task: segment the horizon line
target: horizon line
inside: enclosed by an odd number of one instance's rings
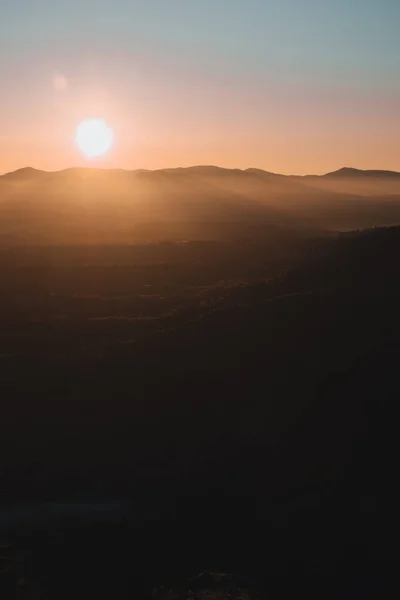
[[[341,167],[337,170],[320,173],[313,173],[300,175],[296,174],[287,174],[272,172],[258,167],[238,168],[225,167],[209,164],[194,165],[174,167],[167,167],[156,169],[137,168],[135,169],[117,168],[78,166],[67,167],[62,169],[52,170],[39,169],[29,166],[21,167],[11,171],[0,173],[0,178],[26,171],[49,174],[55,174],[64,173],[68,171],[95,171],[118,172],[130,173],[141,172],[154,172],[199,169],[216,169],[224,171],[232,171],[245,173],[251,171],[257,171],[265,173],[272,176],[287,177],[296,177],[300,178],[309,177],[318,177],[337,174],[342,172],[386,174],[395,174],[400,176],[400,172],[387,169],[361,169],[353,167]]]

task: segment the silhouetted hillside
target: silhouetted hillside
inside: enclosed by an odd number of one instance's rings
[[[0,529],[22,561],[26,589],[37,590],[46,598],[69,598],[127,590],[158,598],[184,590],[189,577],[205,569],[234,574],[224,579],[234,595],[237,584],[244,594],[273,589],[282,594],[282,576],[320,597],[315,575],[369,582],[396,550],[387,531],[395,531],[399,500],[395,477],[399,447],[396,429],[398,364],[400,345],[400,227],[394,227],[327,236],[279,235],[266,239],[143,244],[138,246],[4,247],[0,259],[0,382],[2,399],[0,465],[1,502]],[[207,590],[212,582],[206,575],[195,584]],[[338,583],[329,589],[332,597],[342,589]]]
[[[398,172],[386,170],[363,170],[345,167],[344,167],[336,171],[325,174],[324,177],[345,177],[343,178],[352,177],[368,177],[391,178],[400,178],[400,173]]]
[[[91,462],[115,464],[122,460],[142,460],[151,447],[156,452],[174,439],[174,461],[211,450],[219,438],[229,439],[234,444],[244,437],[266,448],[295,425],[302,412],[321,402],[337,373],[348,373],[356,362],[387,343],[395,344],[400,339],[399,292],[400,229],[396,228],[315,241],[303,248],[301,255],[268,264],[268,249],[252,248],[239,265],[239,249],[222,245],[170,245],[126,251],[121,249],[94,251],[77,250],[45,251],[24,255],[10,254],[1,267],[2,307],[1,373],[3,389],[7,390],[2,422],[9,424],[6,440],[16,465],[25,460],[27,451],[41,472],[55,461],[74,463],[74,455],[83,471]],[[88,437],[92,440],[90,454],[85,450]],[[67,441],[73,430],[74,448]],[[157,253],[166,257],[160,262]],[[312,470],[310,461],[304,467]]]
[[[48,173],[44,171],[35,169],[31,167],[25,167],[15,171],[7,173],[1,176],[0,177],[3,180],[21,182],[32,180],[39,178],[48,176]]]

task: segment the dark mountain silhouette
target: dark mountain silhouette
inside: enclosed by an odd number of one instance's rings
[[[325,174],[323,177],[345,177],[343,178],[352,177],[370,177],[393,178],[400,178],[400,173],[398,172],[386,170],[363,170],[345,167],[344,167],[336,171]]]
[[[399,448],[397,425],[398,369],[400,350],[400,185],[398,175],[345,169],[327,176],[289,177],[255,169],[242,170],[199,165],[191,168],[129,171],[73,168],[51,173],[26,168],[0,178],[0,393],[2,401],[0,447],[0,542],[12,543],[13,560],[0,550],[0,596],[8,584],[10,595],[20,581],[22,597],[63,598],[77,597],[212,598],[214,594],[240,598],[293,597],[304,589],[309,597],[321,598],[318,576],[357,580],[354,596],[376,576],[397,550],[388,533],[394,531],[400,501],[396,477]],[[323,596],[341,597],[343,585],[323,584]],[[287,593],[281,582],[294,582],[295,589]]]
[[[400,177],[400,172],[388,170],[363,170],[350,167],[343,167],[335,171],[320,175],[309,175],[299,176],[284,175],[277,173],[273,173],[259,168],[235,169],[224,168],[213,165],[197,165],[199,166],[179,167],[153,170],[145,169],[139,169],[130,171],[125,169],[94,169],[87,167],[73,167],[58,171],[53,172],[40,170],[30,167],[26,167],[1,175],[0,177],[11,178],[15,179],[45,175],[55,175],[58,173],[74,173],[83,175],[86,173],[156,173],[164,172],[175,173],[181,173],[185,172],[193,174],[212,176],[239,174],[258,174],[264,177],[296,178],[323,177],[380,177],[384,178],[389,177]]]
[[[233,597],[267,597],[261,590],[276,590],[276,597],[294,597],[281,586],[290,580],[295,592],[305,588],[310,597],[321,598],[321,585],[329,585],[329,598],[341,597],[344,581],[373,582],[396,553],[399,494],[396,476],[399,451],[398,420],[398,361],[400,349],[400,227],[395,227],[321,237],[261,239],[146,244],[138,246],[3,247],[0,257],[0,379],[2,396],[0,466],[2,500],[0,531],[15,543],[26,586],[49,598],[85,597],[130,588],[142,597],[211,597],[216,589]]]
[[[24,181],[35,178],[48,176],[46,171],[44,171],[35,169],[31,167],[25,167],[14,171],[10,172],[0,176],[0,179],[17,181],[20,180]]]

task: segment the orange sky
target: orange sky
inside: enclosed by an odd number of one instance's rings
[[[136,95],[130,88],[124,97],[124,85],[113,85],[106,76],[94,84],[80,76],[76,81],[65,79],[65,89],[54,87],[54,74],[46,71],[35,84],[36,96],[31,99],[30,110],[22,104],[10,102],[7,117],[12,126],[5,126],[0,137],[0,173],[26,166],[55,171],[70,166],[97,166],[133,169],[138,168],[150,169],[201,164],[213,164],[235,168],[257,167],[284,173],[317,173],[330,171],[345,165],[366,168],[400,169],[398,142],[399,118],[394,116],[393,100],[376,94],[363,98],[359,92],[350,90],[344,100],[338,97],[338,92],[326,85],[324,90],[298,85],[275,86],[273,90],[253,82],[253,88],[243,89],[234,78],[209,81],[206,76],[194,86],[193,74],[171,70],[168,81],[154,81],[155,76],[134,82],[140,91]],[[105,158],[95,161],[86,160],[76,146],[74,137],[76,127],[81,120],[92,116],[105,118],[115,135],[115,145]]]
[[[63,9],[46,0],[37,0],[34,7],[20,0],[7,3],[0,24],[0,173],[28,166],[51,171],[77,165],[133,169],[212,164],[236,168],[256,167],[283,173],[324,173],[344,166],[400,170],[399,136],[400,130],[399,38],[394,24],[400,15],[400,4],[387,3],[385,15],[369,0],[353,0],[356,5],[340,0],[317,10],[314,1],[285,0],[281,3],[253,0],[246,4],[237,0],[175,2],[131,3],[126,0],[98,1],[94,13],[91,1],[73,0]],[[115,146],[103,160],[87,161],[75,146],[74,133],[81,120],[95,117],[103,117],[114,130]]]
[[[44,79],[36,84],[42,86],[47,111],[31,111],[32,118],[20,118],[18,106],[9,109],[9,117],[15,125],[0,137],[0,173],[27,166],[48,170],[56,170],[72,166],[96,166],[127,169],[144,168],[152,169],[203,164],[212,164],[235,168],[257,167],[276,172],[301,174],[326,172],[345,166],[399,170],[398,129],[393,126],[393,113],[385,109],[385,100],[379,111],[374,109],[379,100],[365,101],[350,98],[345,106],[335,103],[327,90],[323,99],[313,97],[313,93],[295,86],[276,90],[274,97],[249,91],[234,91],[217,82],[205,83],[201,93],[191,87],[181,90],[180,101],[174,106],[172,82],[165,86],[165,99],[156,95],[148,100],[139,97],[132,102],[124,102],[122,91],[116,90],[105,81],[94,90],[89,85],[69,83],[65,90],[54,89],[51,81]],[[114,131],[115,145],[103,159],[87,160],[78,149],[74,139],[76,127],[83,118],[103,117]],[[147,83],[138,81],[137,85],[152,87]]]

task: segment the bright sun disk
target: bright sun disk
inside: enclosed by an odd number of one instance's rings
[[[76,132],[76,141],[78,146],[85,155],[89,158],[99,157],[105,154],[112,146],[114,138],[113,131],[108,126],[104,119],[91,119],[82,121],[79,125]]]

